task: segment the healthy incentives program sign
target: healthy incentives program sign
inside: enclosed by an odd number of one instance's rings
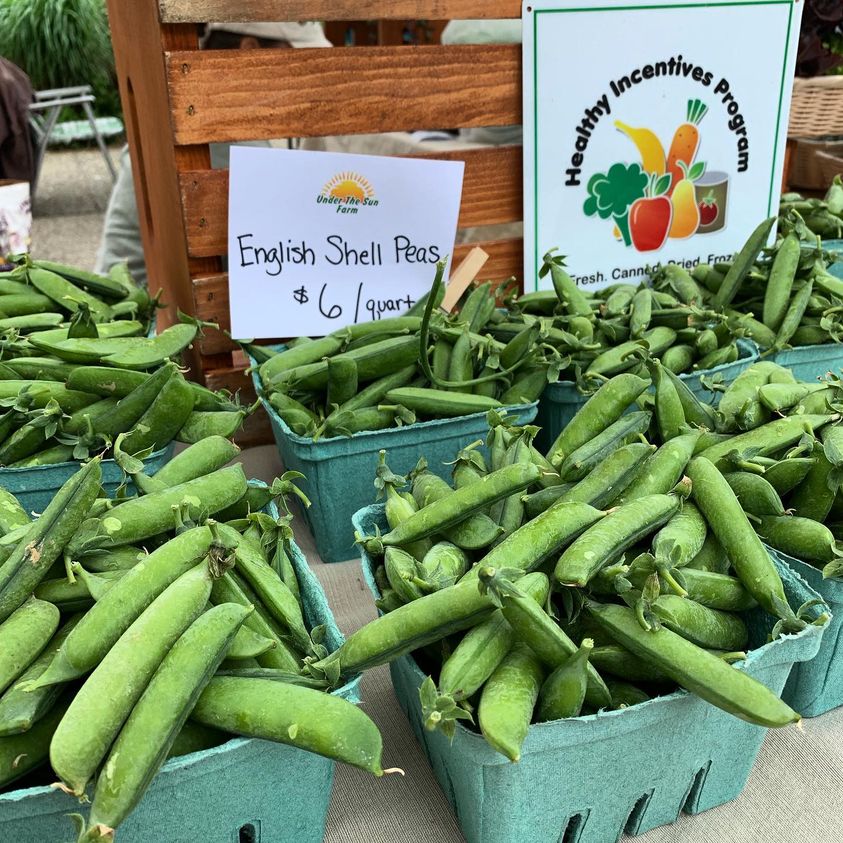
[[[524,4],[525,289],[549,286],[549,278],[536,279],[544,252],[558,246],[572,275],[580,285],[595,287],[641,280],[651,268],[671,261],[687,267],[726,259],[739,249],[755,225],[776,212],[780,190],[796,47],[803,4],[787,0],[712,2],[656,0],[612,4],[540,0]]]
[[[239,338],[266,338],[303,335],[322,336],[347,325],[394,316],[406,310],[430,288],[438,261],[453,251],[462,185],[464,163],[236,146],[231,150],[229,201],[229,280],[232,335]]]

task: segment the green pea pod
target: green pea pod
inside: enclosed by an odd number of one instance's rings
[[[725,472],[724,476],[739,501],[745,512],[760,518],[761,517],[785,514],[784,506],[776,490],[765,477],[751,472]]]
[[[798,487],[793,493],[789,502],[796,515],[809,518],[823,523],[829,515],[840,484],[840,468],[843,463],[843,429],[836,425],[824,428],[822,433],[823,447],[814,447],[814,463]],[[783,515],[784,511],[764,513],[770,515]]]
[[[781,460],[774,465],[767,468],[765,472],[764,477],[773,487],[779,495],[785,495],[798,487],[809,473],[816,461],[816,456],[798,458],[792,457]]]
[[[55,307],[53,300],[46,296],[35,292],[4,295],[2,312],[5,318],[10,318],[54,311]]]
[[[483,510],[495,502],[525,489],[538,480],[540,470],[530,463],[512,465],[491,473],[484,478],[483,483],[456,490],[451,494],[434,502],[415,513],[381,538],[384,545],[401,545],[441,532],[446,528],[465,520],[468,516]]]
[[[495,595],[495,599],[501,604],[501,610],[518,638],[530,647],[543,663],[553,671],[577,651],[577,646],[546,612],[530,597],[521,592],[517,582],[513,585],[494,568],[482,566],[480,573],[481,583]],[[591,708],[599,709],[611,706],[611,698],[604,682],[593,666],[589,665],[585,700]]]
[[[813,290],[813,280],[808,280],[805,285],[794,293],[777,333],[773,349],[780,350],[786,347],[801,322],[804,315]]]
[[[89,827],[103,826],[114,829],[130,814],[142,797],[152,779],[166,759],[172,745],[201,694],[224,657],[231,641],[248,613],[248,609],[232,604],[211,608],[188,627],[166,655],[123,726],[105,762],[104,773],[98,777],[89,818]]]
[[[627,438],[644,432],[650,424],[651,414],[647,412],[633,412],[622,416],[588,442],[569,454],[559,465],[559,475],[564,482],[581,479],[595,466],[626,442]]]
[[[668,676],[656,667],[651,661],[642,659],[634,655],[628,650],[617,644],[609,644],[595,647],[592,651],[590,657],[591,664],[600,671],[633,682],[664,682],[668,680]],[[602,627],[598,627],[598,631],[606,634]]]
[[[500,569],[517,568],[526,571],[534,571],[592,525],[598,522],[606,514],[585,503],[559,501],[506,537],[486,554],[466,577],[472,577],[479,573],[481,567],[494,567]]]
[[[97,666],[128,628],[156,598],[180,576],[191,569],[206,556],[211,546],[212,537],[209,527],[196,527],[181,534],[142,558],[87,612],[69,634],[48,668],[31,687],[32,690],[80,677]]]
[[[590,615],[623,646],[642,659],[653,663],[681,686],[708,702],[748,722],[767,727],[784,726],[799,720],[800,716],[782,701],[763,684],[666,628],[647,631],[640,626],[633,610],[623,606],[591,603],[586,604]]]
[[[774,616],[780,616],[787,603],[781,578],[773,562],[748,520],[737,498],[726,480],[707,457],[695,457],[688,466],[688,475],[692,482],[692,496],[711,529],[721,543],[739,578],[746,588],[764,609]]]
[[[551,673],[543,684],[539,696],[538,718],[541,722],[580,716],[587,690],[589,657],[594,645],[592,639],[585,639],[577,651]]]
[[[51,740],[68,704],[65,700],[46,715],[27,731],[0,739],[0,787],[5,787],[45,763],[48,759]]]
[[[107,365],[135,370],[146,370],[160,365],[170,358],[177,356],[192,343],[196,336],[198,329],[195,324],[178,323],[167,328],[157,336],[132,345],[123,350],[103,356],[103,362]]]
[[[241,409],[236,411],[201,411],[195,410],[189,411],[174,437],[180,442],[188,444],[196,444],[211,436],[229,439],[233,438],[241,428],[250,410]],[[188,406],[187,397],[192,398],[188,389],[181,405],[175,404],[180,409]]]
[[[711,306],[717,309],[721,309],[729,305],[735,297],[750,270],[767,242],[770,233],[776,221],[776,217],[771,217],[758,225],[734,259],[717,291],[711,299]]]
[[[423,714],[427,729],[442,728],[447,735],[451,730],[448,724],[454,724],[447,716],[454,703],[469,699],[482,687],[515,643],[515,634],[499,608],[491,616],[468,632],[444,662],[439,676],[438,697],[434,706],[425,706],[423,698]],[[544,604],[549,592],[549,583],[546,575],[537,572],[523,577],[519,583],[519,588],[539,605]]]
[[[26,533],[0,568],[0,621],[4,620],[28,598],[58,558],[96,497],[101,483],[100,458],[94,458],[63,484],[39,519],[26,529]]]
[[[404,604],[423,597],[424,593],[417,583],[418,574],[416,561],[412,555],[397,547],[386,547],[384,554],[384,565],[389,583],[395,593]]]
[[[282,628],[271,618],[258,599],[232,571],[228,571],[214,581],[212,586],[211,601],[215,606],[227,603],[235,603],[245,608],[254,608],[253,612],[246,618],[244,625],[261,637],[270,639],[276,646],[256,658],[260,667],[276,669],[297,673],[302,669],[300,657],[286,640]]]
[[[701,570],[690,567],[684,567],[681,573],[683,584],[687,592],[687,598],[709,608],[730,612],[742,612],[754,607],[758,604],[736,577],[707,570]],[[639,588],[643,583],[632,582]]]
[[[834,536],[828,527],[811,519],[798,516],[773,516],[762,519],[758,531],[765,542],[777,550],[812,564],[823,564],[831,562],[843,555],[838,549]]]
[[[117,641],[74,697],[55,733],[50,748],[50,758],[53,769],[76,795],[81,795],[158,667],[181,635],[203,611],[211,592],[211,577],[207,563],[203,561],[180,577],[152,602]]]
[[[694,361],[696,355],[694,350],[690,345],[682,344],[677,344],[667,349],[661,356],[661,362],[666,371],[672,372],[676,374],[680,374],[690,370]]]
[[[506,406],[521,404],[532,403],[540,398],[548,383],[549,364],[528,369],[524,369],[518,378],[500,396],[501,403]]]
[[[462,549],[450,542],[442,541],[433,545],[417,566],[418,577],[431,590],[438,590],[455,584],[465,574],[469,567],[469,561],[467,555]]]
[[[22,390],[26,389],[32,400],[32,407],[43,408],[52,400],[56,401],[64,413],[73,413],[91,404],[97,400],[95,395],[68,389],[64,383],[44,380],[33,382],[25,380],[0,380],[0,400],[7,399],[17,399]]]
[[[648,387],[649,381],[632,374],[623,374],[614,377],[603,384],[577,412],[571,421],[563,429],[547,453],[547,457],[553,466],[557,467],[574,451],[587,443],[595,436],[617,421],[630,406]]]
[[[713,407],[700,401],[683,380],[666,366],[663,361],[662,368],[663,376],[672,383],[683,411],[685,421],[689,424],[710,430],[714,430],[717,424],[717,414]]]
[[[674,568],[682,567],[688,564],[701,550],[707,534],[707,525],[700,511],[691,503],[685,502],[681,509],[673,515],[654,537],[652,544],[654,554],[657,560],[669,561]]]
[[[339,411],[346,412],[352,411],[381,404],[389,391],[407,385],[413,378],[417,370],[416,364],[412,364],[372,382],[346,401],[339,407]],[[330,422],[331,416],[325,421]]]
[[[152,476],[164,488],[174,486],[221,469],[240,453],[240,448],[225,437],[212,435],[185,449],[174,457]]]
[[[417,362],[419,353],[419,338],[413,335],[388,338],[344,353],[347,358],[354,360],[357,365],[358,382],[365,382],[378,379],[407,367]],[[312,391],[323,389],[328,385],[328,365],[326,360],[284,371],[283,376],[268,383],[287,383],[299,390]]]
[[[473,365],[471,337],[467,325],[458,337],[451,350],[447,375],[447,380],[451,382],[459,382],[471,380],[474,374]],[[445,391],[460,391],[457,387],[448,386]]]
[[[54,465],[71,461],[73,457],[74,446],[59,444],[38,452],[35,454],[20,460],[10,463],[8,468],[22,468],[47,465]]]
[[[4,367],[15,373],[15,377],[19,379],[25,379],[55,381],[68,381],[72,373],[76,370],[76,366],[51,357],[39,357],[32,356],[4,360]],[[92,390],[66,383],[69,388],[93,394],[99,394]]]
[[[147,449],[157,450],[167,445],[183,428],[186,422],[192,416],[193,396],[192,391],[181,374],[176,371],[163,385],[158,394],[137,421],[135,426],[122,443],[122,448],[128,453],[134,454]]]
[[[632,340],[613,347],[601,353],[591,362],[586,370],[586,375],[598,375],[609,376],[629,370],[636,365],[637,360],[633,352],[641,350],[643,341],[653,357],[661,354],[675,342],[676,336],[676,331],[670,327],[658,326],[644,332],[639,340]]]
[[[778,247],[770,270],[770,274],[765,293],[762,319],[765,325],[773,331],[778,331],[785,316],[790,298],[792,286],[796,273],[801,252],[800,239],[794,234],[790,233],[782,241]]]
[[[730,569],[730,563],[725,551],[714,533],[709,530],[702,548],[698,553],[688,564],[686,568],[722,574],[726,574]]]
[[[691,599],[674,595],[662,595],[653,602],[653,610],[667,628],[700,647],[730,651],[742,650],[748,642],[748,635],[746,627],[740,617],[732,613],[709,608]]]
[[[117,299],[125,298],[127,291],[127,286],[114,278],[97,274],[75,267],[52,261],[39,259],[33,261],[34,266],[56,274],[100,296]]]
[[[544,264],[542,268],[542,272],[550,271],[551,278],[558,301],[570,315],[592,317],[591,307],[587,298],[564,268],[561,258],[553,257],[550,251],[544,257]]]
[[[25,732],[52,710],[62,692],[62,686],[53,686],[36,691],[23,690],[26,684],[35,680],[43,673],[80,616],[74,616],[64,624],[52,638],[47,646],[20,676],[18,682],[6,690],[0,697],[0,738]]]
[[[680,434],[686,424],[684,409],[673,381],[666,376],[664,369],[658,360],[652,358],[646,362],[653,381],[655,390],[654,403],[656,424],[662,441],[666,442]]]
[[[361,709],[342,698],[304,687],[270,680],[226,676],[212,679],[201,695],[190,716],[198,722],[236,734],[289,744],[360,768],[379,776],[384,772],[381,766],[382,741],[377,727]]]
[[[31,597],[0,624],[0,695],[4,692],[30,665],[47,645],[58,627],[59,621],[59,610],[50,603]]]
[[[212,515],[235,503],[246,493],[247,485],[242,466],[238,464],[172,487],[164,491],[146,495],[117,505],[101,517],[84,522],[69,544],[68,549],[71,554],[90,550],[92,546],[115,546],[134,543],[176,529],[177,512],[173,510],[186,501],[192,515]]]
[[[436,388],[402,387],[388,391],[385,400],[392,404],[398,404],[406,407],[424,417],[451,417],[483,412],[503,406],[499,400],[466,392],[446,392]]]
[[[433,347],[432,358],[432,369],[437,378],[447,381],[450,369],[450,362],[453,350],[453,344],[443,337],[439,337],[436,341]]]
[[[30,283],[41,293],[51,299],[62,308],[71,312],[76,312],[80,303],[85,303],[96,320],[101,322],[108,321],[112,318],[112,309],[99,298],[83,290],[60,275],[38,266],[29,267],[27,275]]]
[[[341,405],[354,396],[358,390],[358,375],[357,364],[355,360],[344,355],[339,355],[328,359],[327,406],[332,407]]]
[[[754,429],[720,441],[702,450],[698,453],[713,463],[726,465],[724,458],[734,450],[740,453],[751,450],[760,456],[767,456],[782,450],[794,444],[808,431],[816,431],[838,417],[830,414],[803,414],[774,420]]]
[[[603,565],[619,558],[624,551],[668,521],[679,509],[682,499],[677,495],[649,495],[620,506],[587,530],[566,549],[557,562],[554,575],[559,584],[584,587]]]
[[[649,328],[652,312],[652,302],[653,304],[652,291],[648,288],[643,288],[635,292],[631,302],[631,307],[629,319],[630,334],[633,339],[638,339]]]
[[[471,628],[491,614],[495,607],[490,597],[480,592],[476,581],[469,581],[436,591],[376,619],[350,635],[336,652],[310,666],[313,671],[335,664],[339,665],[341,676],[351,676],[371,667],[386,663],[461,630]]]
[[[521,747],[529,729],[544,674],[541,662],[529,647],[521,642],[516,642],[508,654],[501,662],[483,686],[478,707],[478,724],[485,739],[493,748],[515,763],[520,759]]]
[[[620,495],[638,475],[643,463],[655,450],[655,446],[639,442],[635,442],[612,451],[581,480],[560,495],[559,499],[566,502],[582,502],[598,508],[607,507]]]
[[[671,490],[681,478],[685,468],[691,459],[700,436],[698,431],[675,437],[663,445],[647,458],[632,481],[619,498],[620,503],[629,502],[652,494],[665,494]]]

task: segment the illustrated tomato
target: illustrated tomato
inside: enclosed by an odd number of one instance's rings
[[[712,192],[708,192],[703,198],[698,205],[700,214],[700,225],[708,225],[714,222],[717,218],[719,214],[719,208]]]
[[[660,249],[667,238],[670,229],[673,213],[673,208],[669,197],[662,195],[653,197],[637,199],[632,205],[629,214],[629,224],[632,243],[636,250],[640,252],[654,251]]]

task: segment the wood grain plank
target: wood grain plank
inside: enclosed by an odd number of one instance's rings
[[[302,21],[315,20],[450,19],[517,18],[521,16],[521,0],[240,0],[236,3],[229,0],[159,0],[160,20],[168,23],[189,22]]]
[[[521,123],[521,45],[461,45],[441,46],[313,49],[168,52],[165,57],[175,144],[184,144],[427,129],[511,125]]]
[[[513,239],[461,244],[455,248],[453,264],[456,266],[474,246],[479,246],[489,253],[490,257],[480,273],[480,280],[504,280],[513,276],[520,279],[523,271],[523,240]],[[229,329],[230,322],[228,275],[223,272],[194,279],[194,314],[200,319],[217,322],[223,329]],[[205,338],[201,344],[202,354],[214,354],[236,347],[224,334],[207,329]]]
[[[522,184],[522,150],[520,145],[487,149],[478,149],[420,155],[414,157],[444,160],[464,160],[466,165],[458,226],[462,228],[520,221],[523,217]],[[184,171],[180,176],[180,187],[189,254],[193,259],[225,254],[227,250],[228,202],[229,175],[227,170]],[[194,271],[193,276],[211,273]]]

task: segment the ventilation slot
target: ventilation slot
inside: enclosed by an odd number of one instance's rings
[[[255,824],[251,823],[247,823],[239,829],[238,839],[238,843],[260,843],[260,833],[259,826],[256,828]]]
[[[588,814],[588,813],[575,814],[568,818],[566,825],[560,838],[559,843],[578,843],[582,835]]]
[[[637,834],[642,821],[643,817],[654,791],[651,791],[642,795],[637,801],[630,814],[625,827],[625,833],[632,835]]]
[[[690,787],[688,794],[683,805],[683,811],[690,814],[697,813],[701,794],[706,778],[711,766],[711,760],[704,767],[700,768],[695,775]]]

